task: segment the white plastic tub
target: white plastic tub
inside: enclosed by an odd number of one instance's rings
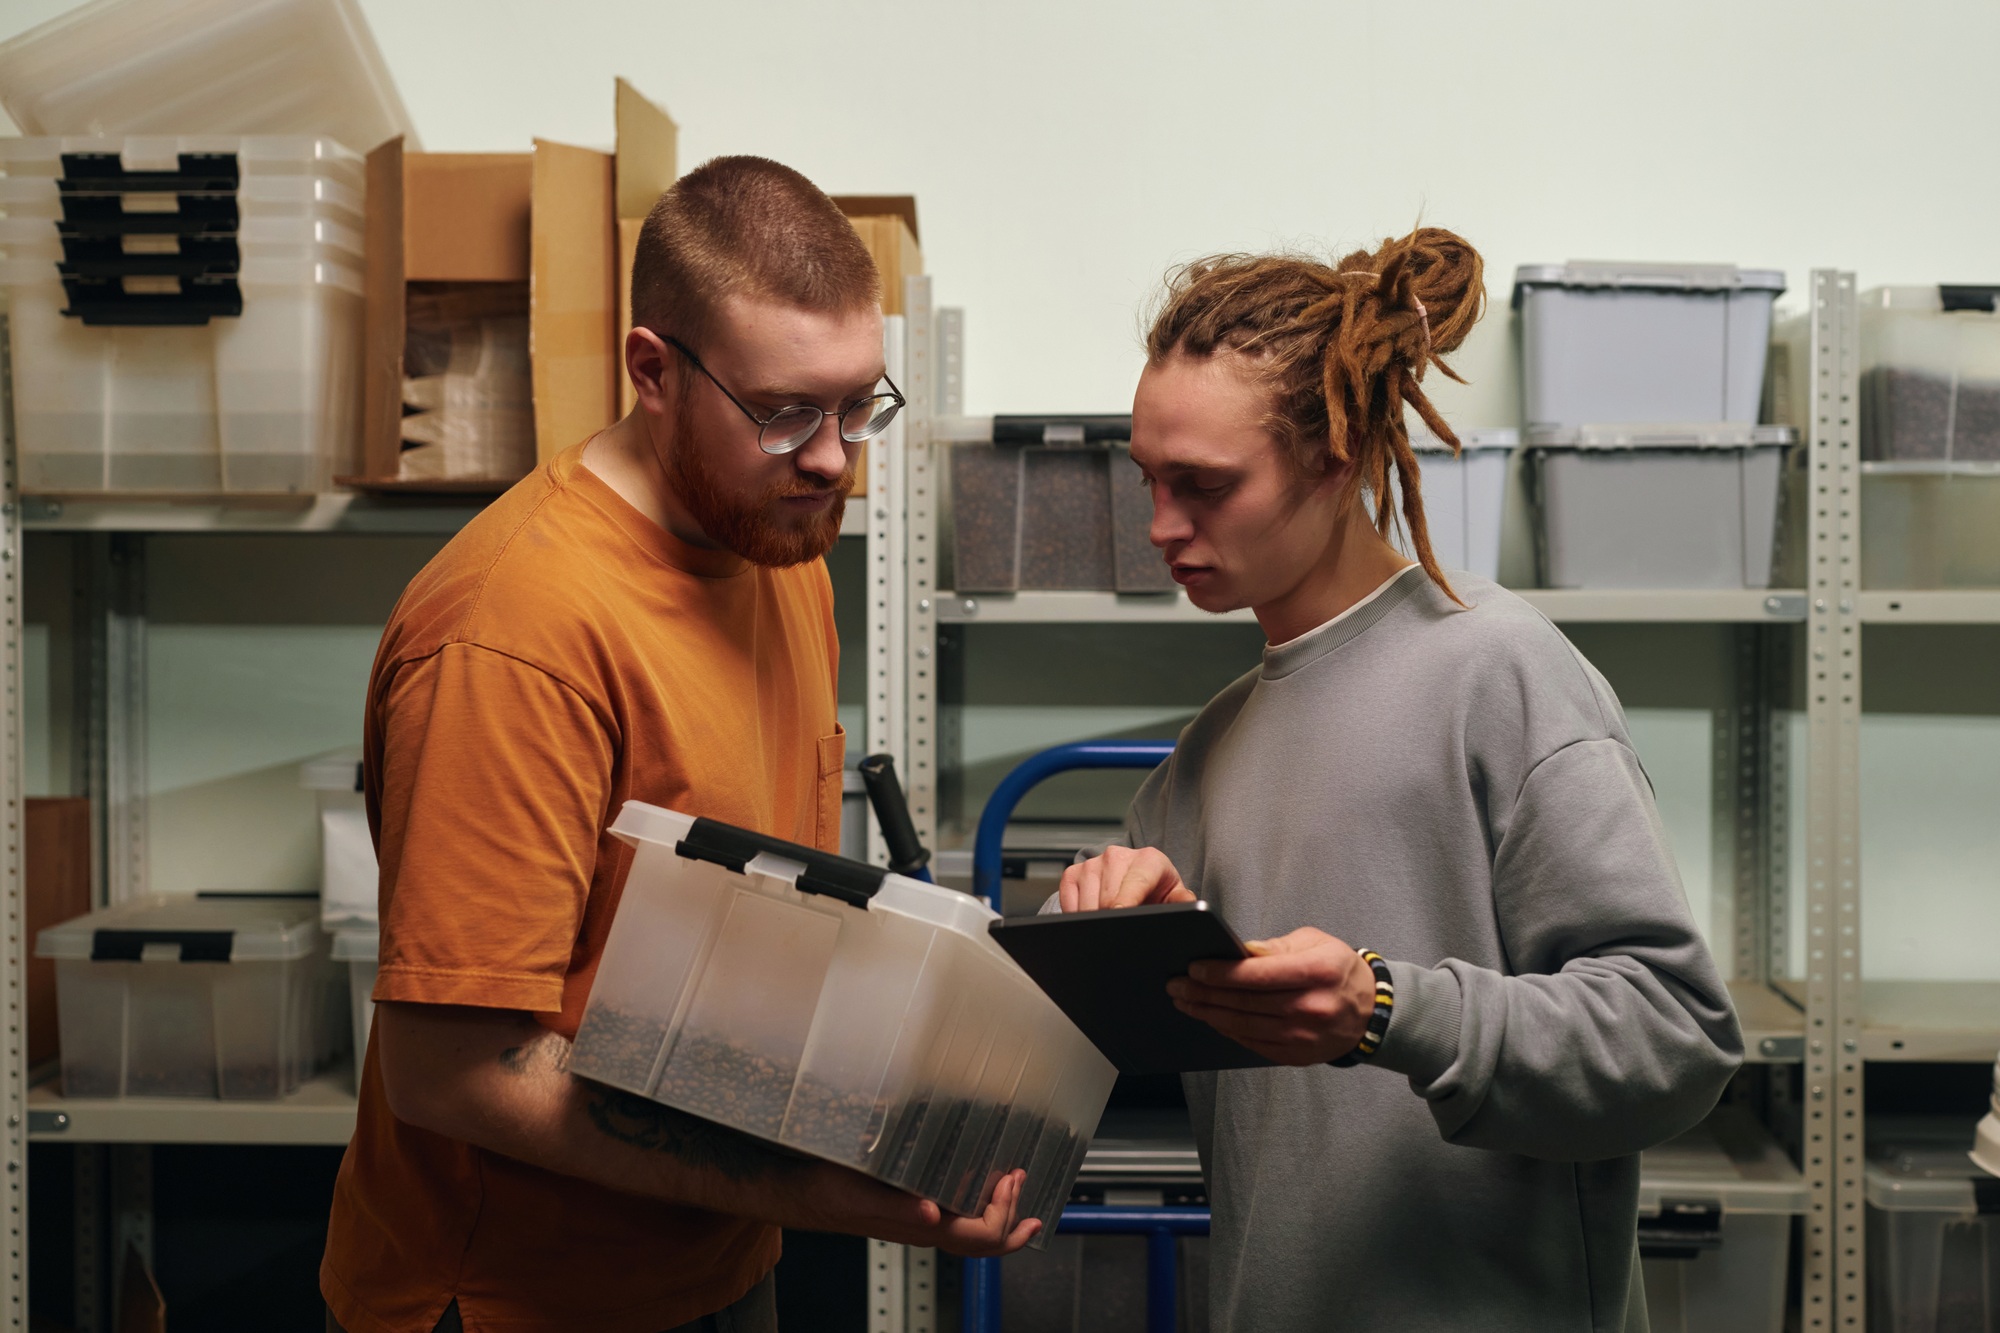
[[[1735,1108],[1723,1108],[1695,1130],[1642,1154],[1638,1225],[1651,1333],[1782,1333],[1787,1293],[1786,1278],[1792,1219],[1808,1210],[1810,1190],[1788,1157],[1761,1126]]]
[[[331,957],[336,964],[344,964],[347,972],[347,987],[350,1003],[351,1034],[355,1088],[358,1093],[361,1073],[371,1031],[374,1006],[372,992],[378,972],[379,928],[372,926],[346,928],[335,932],[332,938]]]
[[[321,857],[321,921],[325,929],[337,932],[350,927],[364,926],[373,929],[378,919],[378,891],[379,869],[361,786],[361,761],[355,752],[339,752],[301,765],[300,785],[315,793],[320,817]]]
[[[328,134],[364,153],[389,137],[404,135],[411,149],[418,148],[412,125],[356,0],[95,0],[0,44],[0,101],[23,134]]]
[[[1789,427],[1663,426],[1656,428],[1537,429],[1529,431],[1531,474],[1537,507],[1544,585],[1554,588],[1768,588],[1776,550],[1782,462],[1795,437]]]
[[[332,1054],[328,1001],[334,990],[326,938],[316,926],[316,903],[302,898],[153,896],[83,916],[40,932],[35,955],[55,960],[64,1091],[70,1097],[170,1096],[238,1100],[274,1099],[288,1094]]]
[[[1986,1175],[1968,1157],[1973,1125],[1961,1122],[1942,1133],[1872,1146],[1866,1176],[1869,1327],[1877,1333],[2000,1333],[2000,1181]]]
[[[636,850],[575,1045],[572,1071],[817,1157],[841,1163],[965,1214],[978,1211],[1000,1175],[1019,1166],[1029,1173],[1019,1212],[1044,1221],[1043,1240],[1052,1232],[1115,1079],[1115,1069],[987,935],[995,914],[970,896],[643,803],[628,801],[611,830]]]
[[[1425,512],[1433,553],[1445,570],[1459,569],[1490,580],[1498,580],[1503,518],[1510,459],[1519,442],[1519,431],[1512,429],[1460,431],[1461,452],[1454,458],[1447,446],[1427,431],[1412,431],[1411,443],[1419,464]],[[1408,557],[1415,558],[1404,533],[1396,527],[1397,547]],[[1392,501],[1400,515],[1400,492]]]
[[[68,297],[35,260],[0,260],[0,286],[8,287],[20,483],[24,492],[310,492],[327,489],[333,473],[349,471],[358,455],[363,287],[360,271],[342,265],[245,259],[239,275],[243,314],[185,327],[91,327],[64,313]]]
[[[1786,287],[1782,272],[1709,265],[1574,262],[1564,265],[1528,265],[1518,268],[1512,301],[1520,314],[1524,418],[1530,427],[1725,421],[1745,425],[1757,422],[1774,300]]]

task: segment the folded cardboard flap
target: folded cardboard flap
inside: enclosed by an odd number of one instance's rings
[[[45,929],[86,914],[91,910],[91,860],[92,832],[89,799],[80,797],[28,798],[25,802],[25,861],[24,865],[26,932],[31,942]],[[52,960],[31,956],[27,961],[28,1062],[31,1068],[58,1055],[59,1043],[55,965]]]
[[[598,151],[537,140],[533,159],[530,334],[537,457],[542,463],[612,423],[617,399],[614,378],[615,260],[612,156]]]
[[[622,78],[615,84],[617,141],[615,153],[616,233],[615,304],[611,375],[617,387],[616,413],[621,418],[636,406],[636,395],[624,369],[622,349],[631,324],[630,289],[632,262],[643,221],[661,194],[678,178],[678,127],[667,112],[646,98]]]
[[[886,315],[904,314],[904,278],[923,273],[922,253],[919,245],[915,200],[913,196],[834,196],[833,201],[848,218],[875,261],[882,282],[882,306]]]

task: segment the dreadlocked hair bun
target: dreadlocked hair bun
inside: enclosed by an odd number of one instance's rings
[[[1418,468],[1403,416],[1406,403],[1455,454],[1460,442],[1419,386],[1429,365],[1463,383],[1442,357],[1458,348],[1484,310],[1483,261],[1472,245],[1450,231],[1425,226],[1370,251],[1354,251],[1331,265],[1300,255],[1219,255],[1197,260],[1170,273],[1164,300],[1147,336],[1148,361],[1156,364],[1176,354],[1202,358],[1224,350],[1242,354],[1274,394],[1265,423],[1303,474],[1314,478],[1346,464],[1375,500],[1373,522],[1386,539],[1395,520],[1390,499],[1391,468],[1401,489],[1403,522],[1425,573],[1456,600],[1432,552],[1421,496]]]

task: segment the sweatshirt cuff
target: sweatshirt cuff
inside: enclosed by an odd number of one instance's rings
[[[1392,1070],[1428,1085],[1442,1075],[1458,1057],[1462,1001],[1459,978],[1446,968],[1430,969],[1392,960],[1389,965],[1395,988],[1395,1002],[1385,1038],[1377,1053],[1366,1063]]]

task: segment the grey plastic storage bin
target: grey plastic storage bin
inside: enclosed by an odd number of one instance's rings
[[[1917,462],[1966,461],[2000,466],[2000,317],[1995,304],[2000,286],[1890,286],[1871,289],[1861,294],[1861,446],[1864,459]]]
[[[1782,272],[1709,265],[1574,262],[1562,265],[1526,265],[1518,268],[1512,299],[1520,315],[1524,418],[1530,426],[1723,421],[1747,425],[1757,422],[1774,299],[1786,287]]]
[[[1021,590],[1109,590],[1121,592],[1172,592],[1175,586],[1161,554],[1150,542],[1151,504],[1123,442],[1086,442],[1079,433],[1077,440],[1025,445],[960,443],[951,452],[951,490],[954,531],[954,591],[969,593],[1003,593]]]
[[[1529,440],[1544,585],[1555,588],[1762,588],[1770,585],[1777,535],[1782,461],[1795,436],[1789,427],[1665,426],[1651,429],[1602,427],[1530,430]]]
[[[1764,1129],[1738,1108],[1724,1107],[1698,1128],[1642,1155],[1638,1227],[1651,1333],[1781,1333],[1784,1323],[1787,1266],[1792,1218],[1807,1211],[1810,1192],[1797,1169]]]
[[[1427,431],[1412,431],[1411,442],[1420,470],[1423,500],[1433,553],[1446,570],[1462,570],[1493,581],[1498,579],[1503,520],[1510,459],[1519,442],[1519,431],[1509,428],[1458,431],[1462,450],[1455,458],[1445,444]],[[1391,530],[1397,548],[1412,559],[1415,554],[1399,524]],[[1402,512],[1399,487],[1392,501],[1398,515]]]
[[[252,1100],[281,1098],[345,1047],[346,1023],[338,1008],[339,976],[329,961],[328,938],[318,929],[318,903],[311,898],[153,895],[89,914],[39,932],[35,955],[55,960],[64,1091],[70,1097],[164,1096]]]
[[[1974,1125],[1968,1120],[1953,1123],[1947,1130],[1872,1146],[1866,1175],[1869,1326],[1873,1333],[2000,1333],[2000,1181],[1981,1172],[1968,1157]]]

